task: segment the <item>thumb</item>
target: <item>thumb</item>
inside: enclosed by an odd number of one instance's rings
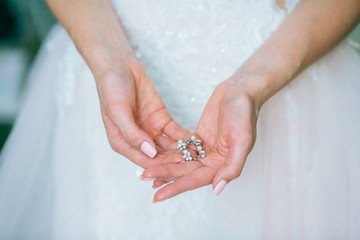
[[[154,158],[157,153],[153,139],[144,131],[138,126],[134,118],[133,112],[131,108],[122,106],[121,111],[116,113],[112,113],[110,117],[114,124],[116,125],[124,139],[128,144],[136,149],[141,150],[145,154],[151,158]]]
[[[231,181],[239,177],[242,171],[246,158],[247,154],[245,153],[245,149],[240,149],[240,147],[230,149],[229,154],[225,162],[217,171],[214,178],[212,183],[213,187],[214,193],[217,196],[221,193],[227,184]]]

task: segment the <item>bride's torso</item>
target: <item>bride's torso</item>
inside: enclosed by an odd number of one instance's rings
[[[278,26],[286,15],[286,11],[279,8],[275,0],[244,0],[240,1],[230,0],[223,1],[217,0],[175,1],[137,0],[113,0],[114,6],[131,44],[135,50],[137,56],[145,66],[149,75],[175,120],[179,122],[189,129],[194,129],[196,123],[200,117],[201,111],[216,85],[231,75],[269,36]],[[185,116],[191,116],[192,121],[183,118]]]

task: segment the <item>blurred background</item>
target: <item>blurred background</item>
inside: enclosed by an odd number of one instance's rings
[[[47,33],[56,21],[44,2],[44,0],[0,0],[0,151],[10,131],[16,116],[19,106],[19,97],[26,81],[26,76],[31,65],[33,59]]]
[[[46,35],[56,21],[47,7],[43,0],[0,0],[0,151],[7,137],[10,132],[19,108],[19,97],[26,82],[26,77],[34,57]],[[349,43],[360,53],[360,24],[351,34],[348,39]]]

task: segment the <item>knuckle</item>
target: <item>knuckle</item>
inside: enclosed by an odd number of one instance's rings
[[[225,89],[229,88],[229,83],[226,81],[224,81],[220,83],[216,86],[215,91],[223,91]]]
[[[229,177],[230,175],[231,180],[235,179],[239,177],[241,173],[241,169],[237,168],[231,168],[229,172]]]
[[[251,131],[252,130],[245,130],[247,131],[243,131],[239,136],[238,134],[238,138],[240,142],[240,143],[242,146],[246,146],[251,145],[254,141],[253,135]]]
[[[242,138],[244,142],[252,142],[252,140],[253,136],[251,131],[244,131],[242,134]]]
[[[113,141],[110,140],[109,143],[112,150],[116,152],[120,152],[120,148],[119,148],[118,144],[117,144]]]
[[[108,113],[113,116],[114,115],[125,112],[128,108],[127,109],[127,104],[124,100],[116,99],[112,99],[114,100],[109,100],[107,106],[108,104]]]
[[[136,131],[131,130],[126,127],[123,127],[125,128],[120,130],[126,142],[130,145],[134,147],[140,147],[140,142],[139,144],[138,139],[141,139]]]
[[[123,154],[124,146],[124,140],[122,139],[118,139],[112,136],[109,136],[108,138],[111,149],[116,152],[120,154]]]
[[[145,73],[145,69],[143,65],[138,61],[134,61],[131,63],[131,67],[135,73],[139,73],[143,74]]]

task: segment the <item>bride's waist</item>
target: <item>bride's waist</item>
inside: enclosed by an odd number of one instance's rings
[[[239,61],[244,60],[258,48],[278,26],[284,17],[285,13],[277,8],[272,0],[245,1],[206,1],[202,0],[190,1],[178,1],[132,0],[114,0],[115,7],[132,46],[140,51],[138,55],[148,55],[154,57],[158,56],[163,59],[176,62],[183,61],[190,61],[200,55],[205,56],[224,56],[223,59],[236,57]]]

